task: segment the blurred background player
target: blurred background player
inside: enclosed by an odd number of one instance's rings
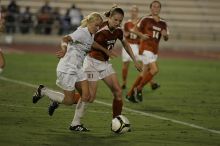
[[[4,21],[5,13],[1,8],[0,10],[0,32],[3,32],[4,30],[4,25],[5,19]],[[3,53],[1,47],[0,49],[0,74],[2,72],[4,67],[5,67],[5,61]]]
[[[3,53],[0,47],[0,75],[2,73],[3,69],[5,66],[5,61]]]
[[[154,76],[158,73],[158,69],[157,62],[158,52],[159,42],[162,36],[166,42],[168,39],[168,35],[169,33],[167,27],[167,23],[159,16],[161,8],[161,3],[158,1],[154,1],[150,4],[150,8],[151,14],[142,18],[141,19],[138,23],[137,27],[134,28],[133,32],[138,35],[141,39],[140,46],[140,52],[142,56],[143,70],[139,76],[136,79],[132,87],[129,91],[126,96],[127,99],[132,102],[138,100],[138,101],[142,101],[143,100],[142,95],[142,89],[145,85],[151,81]]]
[[[139,10],[137,6],[135,5],[134,4],[131,8],[131,19],[129,19],[126,23],[125,21],[124,28],[124,35],[126,39],[130,45],[135,56],[136,60],[142,62],[141,57],[139,54],[139,47],[140,39],[136,34],[131,32],[131,31],[137,24],[139,19],[138,14]],[[132,60],[128,54],[123,48],[122,50],[122,63],[123,61],[122,70],[122,80],[123,82],[121,87],[124,89],[126,88],[128,72],[129,65]],[[161,86],[160,85],[152,81],[150,81],[151,87],[154,90]]]

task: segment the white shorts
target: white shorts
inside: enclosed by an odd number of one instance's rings
[[[151,51],[147,51],[145,50],[141,56],[143,64],[146,64],[144,65],[157,61],[158,55],[156,55],[152,52]]]
[[[87,56],[84,61],[84,66],[83,66],[85,71],[87,75],[88,81],[97,81],[102,79],[110,75],[115,73],[114,69],[112,68],[112,64],[111,64],[107,61],[101,61],[93,58],[87,55]]]
[[[130,44],[131,47],[135,57],[137,61],[141,61],[141,56],[139,54],[139,45],[137,44]],[[122,60],[123,62],[127,62],[132,61],[131,57],[129,55],[123,47],[122,49]]]
[[[57,78],[56,82],[57,86],[58,86],[64,90],[68,91],[72,91],[75,90],[75,84],[78,82],[82,81],[87,80],[87,76],[85,72],[84,73],[82,69],[82,72],[77,74],[70,74],[58,71],[57,72]]]

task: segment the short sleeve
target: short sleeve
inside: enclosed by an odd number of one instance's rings
[[[124,35],[122,29],[119,29],[119,33],[118,31],[119,35],[118,33],[118,39],[122,41],[124,39]]]
[[[70,34],[69,35],[72,39],[73,40],[77,40],[81,42],[83,42],[86,38],[86,33],[81,29],[77,29],[77,30]]]

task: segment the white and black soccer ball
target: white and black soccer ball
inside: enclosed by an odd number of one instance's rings
[[[124,133],[130,131],[130,123],[128,119],[124,116],[122,115],[118,115],[118,116],[113,119],[112,118],[111,130],[116,133]]]

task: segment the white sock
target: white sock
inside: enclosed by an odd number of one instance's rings
[[[81,125],[81,121],[80,123],[82,116],[83,118],[83,114],[84,115],[87,103],[88,102],[85,102],[80,99],[77,104],[76,106],[75,113],[73,120],[71,124],[71,126]]]
[[[63,103],[62,102],[64,98],[64,94],[62,93],[51,90],[45,87],[41,90],[42,95],[45,95],[49,97],[50,99],[59,103]]]

